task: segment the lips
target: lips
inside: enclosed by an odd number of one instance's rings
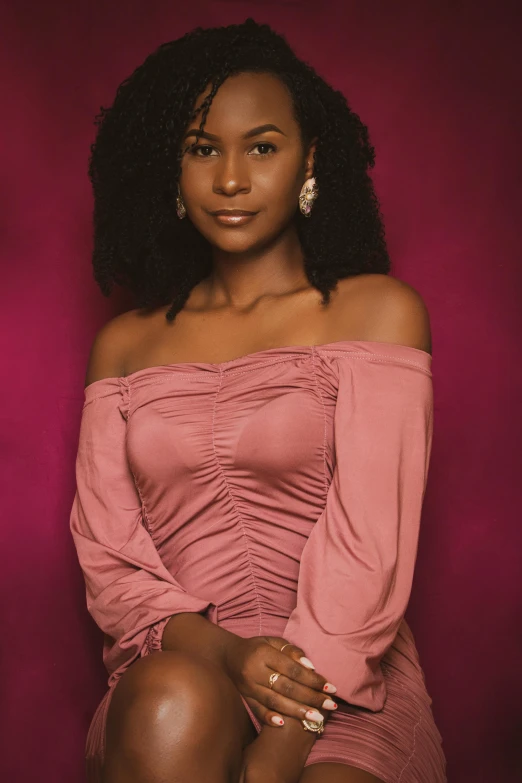
[[[220,210],[210,213],[214,218],[216,222],[223,226],[229,227],[229,228],[242,226],[250,222],[259,213],[243,210],[239,210],[235,209],[233,210]]]
[[[216,216],[225,216],[232,217],[247,216],[257,214],[252,211],[240,210],[236,209],[230,210],[222,209],[224,210],[219,210],[209,213]]]

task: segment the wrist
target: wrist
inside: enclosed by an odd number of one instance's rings
[[[319,735],[314,732],[305,730],[301,720],[296,718],[285,716],[285,724],[281,727],[271,727],[267,725],[263,726],[259,738],[265,738],[267,752],[273,752],[282,755],[289,760],[294,760],[304,765],[310,751]]]

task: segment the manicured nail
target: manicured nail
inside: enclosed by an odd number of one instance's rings
[[[315,667],[311,661],[307,658],[306,657],[302,657],[299,659],[303,666],[304,666],[310,669],[315,669]]]
[[[328,693],[334,693],[338,690],[337,689],[333,684],[326,682],[322,689]]]
[[[313,721],[323,721],[324,719],[322,715],[317,711],[311,709],[306,712],[305,715],[306,718]]]
[[[338,705],[332,700],[331,699],[327,699],[323,702],[322,707],[324,709],[332,710],[337,709]]]
[[[284,721],[281,717],[277,716],[272,716],[271,721],[273,723],[279,726],[280,726],[284,725]]]

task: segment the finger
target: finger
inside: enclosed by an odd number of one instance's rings
[[[314,690],[331,694],[335,693],[337,689],[335,685],[327,681],[325,677],[317,673],[314,669],[310,669],[302,664],[303,663],[294,658],[301,652],[299,648],[294,648],[295,655],[286,655],[286,650],[282,652],[275,652],[272,648],[266,657],[265,662],[269,668],[284,675],[288,678],[293,680]],[[266,681],[258,684],[262,685],[269,685],[268,681],[269,673]]]
[[[300,684],[284,675],[280,675],[274,683],[271,689],[272,690],[290,699],[313,708],[334,711],[339,707],[331,696],[326,693],[320,693],[309,687]]]
[[[284,720],[281,715],[269,709],[256,700],[250,697],[245,697],[248,704],[254,714],[260,722],[265,723],[270,726],[274,726],[279,727],[284,725]]]
[[[293,660],[299,663],[306,668],[313,670],[315,670],[314,664],[306,656],[304,651],[298,646],[285,640],[280,637],[265,637],[271,646],[278,647],[280,652],[282,652]],[[335,693],[337,689],[335,685],[325,681],[321,686],[320,690],[323,690],[327,693],[331,694]]]
[[[278,649],[284,644],[286,640],[281,637],[267,635],[263,637],[265,641]]]
[[[286,650],[286,644],[290,644],[287,640],[281,637],[266,636],[262,638],[264,638],[266,642],[279,651],[280,651],[284,645]]]
[[[269,644],[281,652],[285,652],[285,654],[290,655],[296,660],[304,659],[305,668],[315,669],[315,667],[311,661],[306,657],[304,651],[300,648],[282,637],[274,637],[266,636],[265,639]]]
[[[292,659],[297,661],[307,668],[315,671],[316,668],[312,661],[307,657],[302,649],[295,645],[289,644],[288,646],[284,645],[284,649],[279,650]]]
[[[256,701],[269,712],[283,717],[288,716],[301,720],[305,719],[316,721],[323,721],[325,717],[329,716],[328,710],[323,711],[310,705],[301,704],[276,692],[272,689],[260,687],[256,692]]]

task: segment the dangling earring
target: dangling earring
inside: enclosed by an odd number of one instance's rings
[[[178,194],[176,200],[177,210],[176,208],[177,215],[180,220],[186,217],[186,208],[183,201],[180,190],[179,183],[178,185]]]
[[[306,217],[310,217],[313,204],[318,195],[318,191],[314,177],[307,179],[302,188],[299,198],[299,205],[301,213]]]

